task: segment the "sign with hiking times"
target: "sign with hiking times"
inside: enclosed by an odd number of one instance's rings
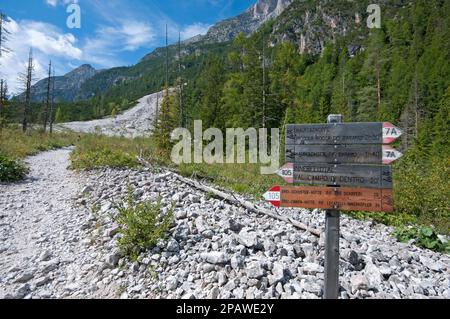
[[[394,212],[393,203],[393,193],[392,189],[349,188],[318,187],[298,186],[275,186],[263,195],[266,201],[277,207],[316,209],[336,209],[344,211]]]
[[[377,123],[345,123],[323,124],[292,124],[286,126],[286,141],[285,145],[325,145],[370,144],[391,144],[401,136],[403,132],[392,124],[387,122],[381,122]]]
[[[378,144],[379,145],[286,145],[286,162],[291,163],[318,163],[341,164],[390,164],[399,159],[404,155],[390,146]]]
[[[278,175],[282,177],[287,183],[294,184],[320,185],[329,186],[348,186],[372,188],[393,188],[392,168],[390,166],[372,165],[350,165],[346,164],[338,165],[332,164],[310,163],[301,164],[299,163],[289,163],[278,170]]]

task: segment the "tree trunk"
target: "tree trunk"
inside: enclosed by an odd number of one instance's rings
[[[4,89],[4,80],[0,80],[0,118],[2,117],[3,105]]]
[[[54,103],[54,99],[55,81],[55,72],[53,68],[52,86],[51,101],[50,108],[50,112],[49,116],[50,124],[49,133],[52,134],[53,132],[53,121]]]
[[[378,114],[380,117],[381,113],[381,77],[380,79],[381,67],[379,62],[379,58],[377,55],[377,92]]]
[[[33,65],[32,50],[30,49],[28,65],[26,79],[26,85],[25,104],[23,118],[22,126],[23,132],[26,132],[28,128],[28,115],[31,105],[31,87],[32,77]]]
[[[50,99],[51,81],[51,60],[49,64],[48,77],[47,93],[46,98],[46,105],[44,115],[44,122],[43,126],[44,132],[45,133],[47,129],[48,117],[49,110],[50,106]]]

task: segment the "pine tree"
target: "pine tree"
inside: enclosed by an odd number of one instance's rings
[[[272,65],[271,65],[269,74],[270,86],[270,93],[269,95],[270,101],[268,109],[269,119],[268,123],[272,126],[276,126],[283,121],[283,115],[288,108],[293,108],[295,105],[295,100],[296,92],[298,89],[298,77],[303,74],[306,67],[306,60],[303,56],[299,56],[294,45],[289,42],[285,42],[275,49]]]
[[[177,110],[175,103],[175,97],[169,93],[169,89],[166,88],[164,97],[161,106],[157,120],[154,126],[153,133],[153,137],[157,147],[163,154],[168,155],[173,145],[171,138],[171,134],[174,129],[178,127],[179,123],[179,113]]]
[[[442,158],[448,158],[450,154],[450,89],[450,85],[447,90],[446,94],[443,98],[440,104],[439,110],[434,117],[433,126],[432,151],[434,156]]]
[[[363,121],[377,120],[381,118],[382,106],[382,79],[383,65],[385,62],[383,55],[384,43],[384,34],[382,30],[375,30],[371,32],[368,45],[366,58],[362,69],[360,75],[363,85],[358,94],[358,98],[360,102],[360,106],[358,109],[358,120]]]
[[[224,75],[225,71],[223,67],[223,63],[219,57],[212,55],[207,58],[205,63],[204,70],[200,76],[201,80],[200,86],[203,93],[202,95],[200,115],[205,127],[216,127],[221,129],[225,129],[225,124],[222,107],[222,89],[224,82]]]
[[[63,120],[63,116],[62,112],[61,107],[58,107],[55,115],[55,123],[61,123],[65,120]]]

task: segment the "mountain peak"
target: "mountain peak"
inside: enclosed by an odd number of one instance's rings
[[[265,21],[270,18],[275,17],[281,14],[294,0],[260,0],[249,9],[252,14],[253,18],[257,20]]]
[[[212,27],[210,29],[204,38],[209,41],[216,42],[224,42],[232,40],[237,35],[242,32],[249,34],[253,32],[269,19],[278,17],[294,0],[258,0],[257,2],[243,13],[235,17],[221,21]]]
[[[96,70],[89,64],[83,64],[78,67],[67,73],[65,76],[70,76],[70,74],[84,72],[95,72]]]

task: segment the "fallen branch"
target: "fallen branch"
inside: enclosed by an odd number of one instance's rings
[[[204,192],[213,194],[231,204],[243,207],[249,211],[253,213],[269,216],[269,217],[292,224],[295,227],[299,229],[304,230],[320,238],[322,232],[316,229],[310,227],[305,224],[299,222],[287,217],[276,214],[267,209],[258,206],[248,201],[238,198],[231,194],[229,194],[211,187],[200,183],[194,180],[186,178],[170,170],[164,169],[173,176],[180,181]],[[147,167],[153,168],[153,166],[147,161],[140,157],[138,157],[138,161],[143,165]]]

